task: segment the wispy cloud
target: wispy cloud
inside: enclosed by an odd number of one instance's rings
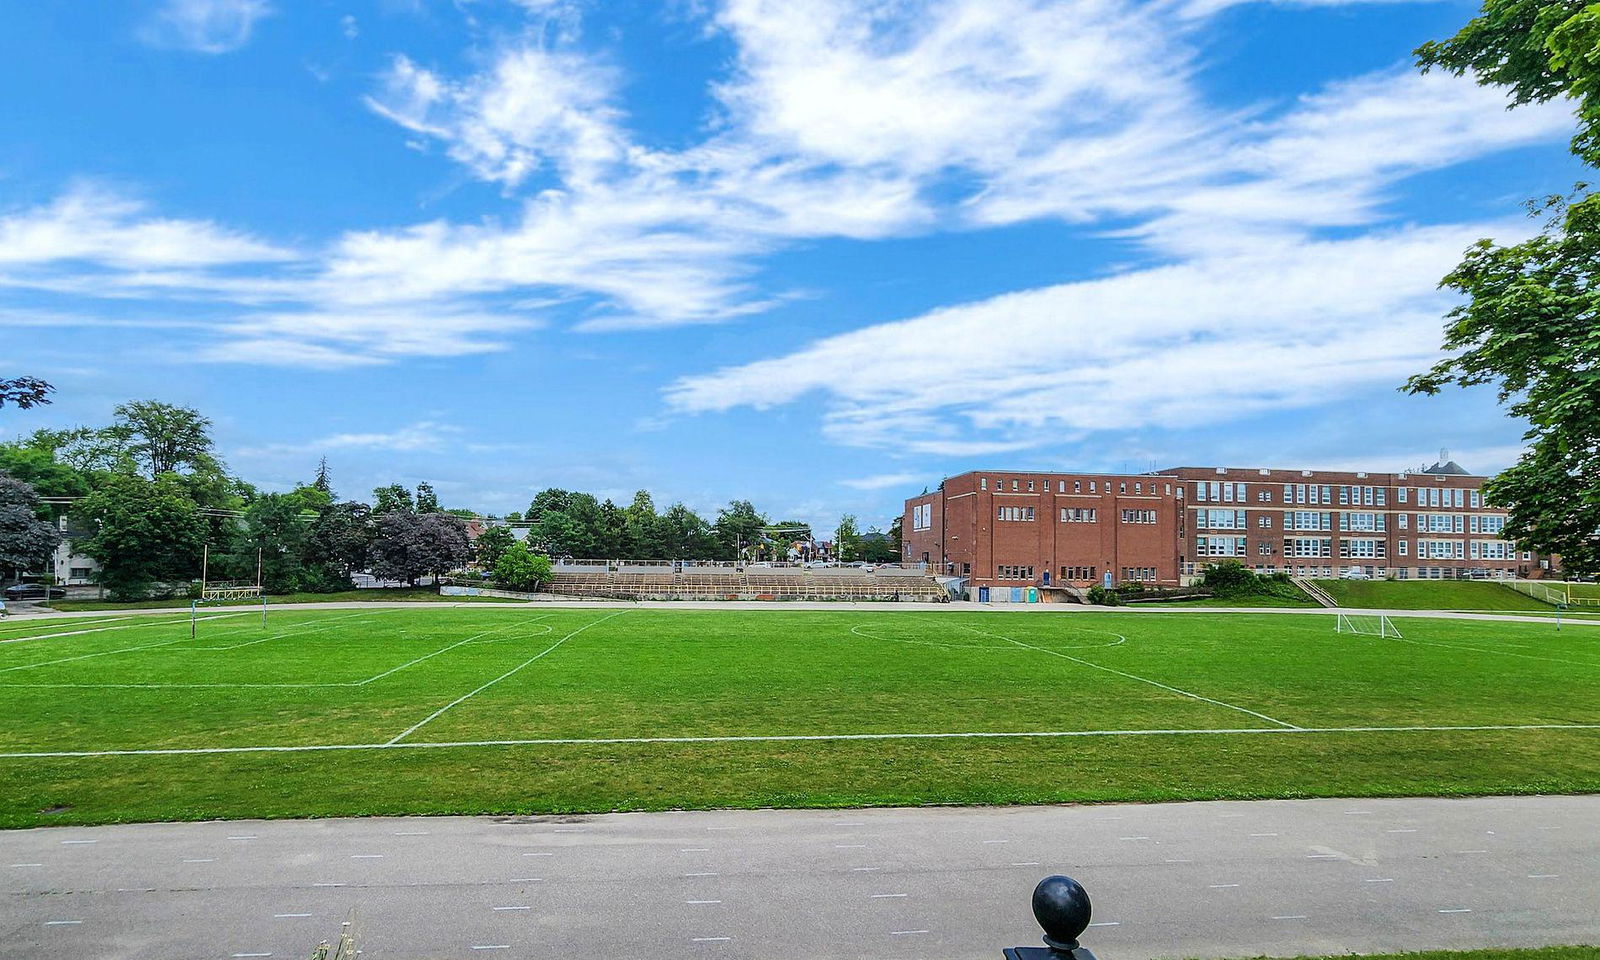
[[[1394,384],[1432,360],[1443,299],[1435,281],[1479,235],[1517,230],[1519,223],[1409,229],[1339,241],[1302,241],[1002,296],[827,338],[795,352],[678,380],[666,393],[669,408],[684,413],[777,406],[814,393],[827,399],[823,432],[838,443],[948,454],[990,452],[1059,443],[1100,431],[1204,425],[1273,409],[1320,404],[1377,384]],[[837,370],[871,369],[873,376],[839,378]]]
[[[257,21],[273,12],[266,0],[165,0],[139,30],[139,39],[156,46],[176,48],[213,55],[230,52],[248,44]]]
[[[241,448],[234,453],[241,458],[358,450],[403,453],[440,450],[460,436],[461,428],[448,424],[425,420],[389,431],[359,432],[342,432],[300,442],[273,444],[265,446]]]
[[[901,472],[897,473],[885,473],[856,478],[843,479],[837,482],[841,485],[853,489],[871,491],[902,486],[927,479],[925,475],[912,472]]]

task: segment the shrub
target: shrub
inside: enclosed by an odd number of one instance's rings
[[[1097,605],[1114,606],[1120,604],[1121,600],[1115,591],[1109,590],[1100,585],[1094,585],[1087,590],[1087,599],[1090,604]]]
[[[494,568],[495,579],[502,584],[515,590],[535,590],[552,578],[552,566],[549,556],[532,554],[524,542],[516,542],[503,552]]]

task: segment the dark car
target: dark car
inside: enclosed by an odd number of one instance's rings
[[[59,587],[47,587],[41,584],[18,583],[5,588],[3,592],[4,599],[8,601],[60,599],[65,597],[66,591]]]

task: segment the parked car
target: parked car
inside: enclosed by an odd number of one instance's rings
[[[1352,566],[1341,575],[1342,579],[1355,580],[1369,580],[1373,578],[1360,567]]]
[[[19,583],[8,587],[3,592],[4,598],[8,601],[55,599],[63,599],[66,595],[65,588],[55,587],[48,587],[41,584]]]

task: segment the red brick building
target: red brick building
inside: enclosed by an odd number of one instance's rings
[[[1385,473],[1184,467],[1136,475],[994,471],[976,471],[945,479],[938,491],[907,500],[902,524],[904,561],[927,563],[934,572],[967,577],[972,597],[982,588],[1087,586],[1108,581],[1178,586],[1207,564],[1230,558],[1256,570],[1330,579],[1356,566],[1372,577],[1440,579],[1541,576],[1548,564],[1499,538],[1506,513],[1483,502],[1480,478],[1451,461],[1409,473]]]

